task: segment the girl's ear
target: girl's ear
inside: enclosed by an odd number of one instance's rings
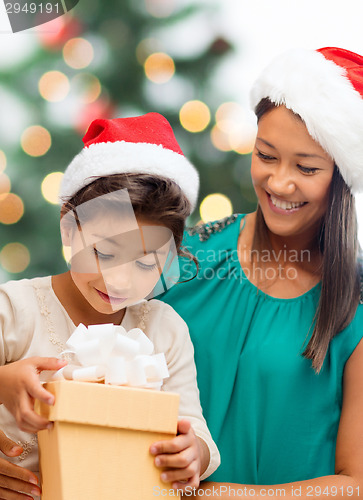
[[[71,246],[71,232],[70,227],[63,223],[61,218],[60,227],[61,237],[63,247],[64,246]]]
[[[74,229],[75,219],[73,213],[69,211],[67,213],[64,209],[64,204],[61,210],[60,229],[62,242],[63,246],[71,247],[72,235]]]

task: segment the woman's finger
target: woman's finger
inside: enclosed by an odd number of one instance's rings
[[[23,451],[22,447],[18,445],[18,444],[7,437],[3,431],[0,431],[0,451],[4,454],[9,457],[19,456]]]
[[[39,484],[39,480],[35,474],[27,469],[24,468],[0,458],[0,485],[4,487],[6,480],[5,478],[12,479],[21,483],[30,483],[34,486]]]

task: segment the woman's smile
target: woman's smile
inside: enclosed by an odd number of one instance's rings
[[[285,200],[278,198],[271,194],[266,191],[269,203],[270,208],[276,213],[284,215],[291,215],[297,212],[303,208],[308,202],[298,202]]]

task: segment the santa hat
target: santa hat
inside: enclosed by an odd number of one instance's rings
[[[329,47],[317,50],[299,49],[292,49],[275,58],[272,62],[262,73],[253,86],[251,93],[251,103],[254,109],[262,98],[268,98],[277,105],[284,105],[302,118],[310,134],[334,160],[347,184],[355,194],[363,189],[363,57],[357,54],[343,49]]]
[[[199,179],[197,171],[184,155],[175,137],[169,122],[161,115],[157,113],[150,113],[136,117],[109,119],[97,119],[92,122],[83,138],[84,148],[72,161],[65,171],[60,190],[59,199],[63,202],[76,194],[79,190],[92,182],[97,178],[114,174],[127,173],[154,174],[174,181],[184,193],[194,209],[198,197]]]

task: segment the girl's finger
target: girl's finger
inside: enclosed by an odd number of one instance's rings
[[[42,371],[47,370],[54,371],[52,370],[57,370],[63,367],[67,364],[67,361],[63,359],[59,359],[54,357],[33,357],[32,360],[34,364],[35,367],[39,373]]]
[[[199,476],[199,474],[194,475],[190,480],[181,482],[176,481],[172,483],[172,488],[176,490],[187,491],[187,492],[198,488],[200,483]]]
[[[192,448],[189,447],[179,453],[173,454],[163,454],[159,455],[155,458],[154,462],[157,467],[176,468],[185,468],[189,466],[193,461],[197,459],[197,455],[196,451]]]
[[[178,469],[166,470],[162,472],[160,477],[163,482],[175,482],[180,481],[189,480],[196,475],[200,476],[199,475],[199,466],[197,461],[195,460],[186,468],[182,469]]]
[[[29,402],[28,397],[24,401],[22,401],[16,414],[16,420],[18,425],[20,429],[26,432],[34,433],[38,431],[47,428],[52,424],[48,420],[41,416],[36,413],[35,412],[32,406]]]
[[[193,441],[192,435],[187,434],[181,434],[169,440],[165,440],[156,442],[151,445],[150,450],[151,455],[157,455],[165,453],[165,454],[170,453],[177,453],[191,446]]]
[[[44,387],[40,384],[39,379],[36,379],[32,384],[27,387],[27,390],[29,394],[32,398],[37,399],[49,405],[53,405],[55,400],[55,399],[54,395],[44,389]]]

